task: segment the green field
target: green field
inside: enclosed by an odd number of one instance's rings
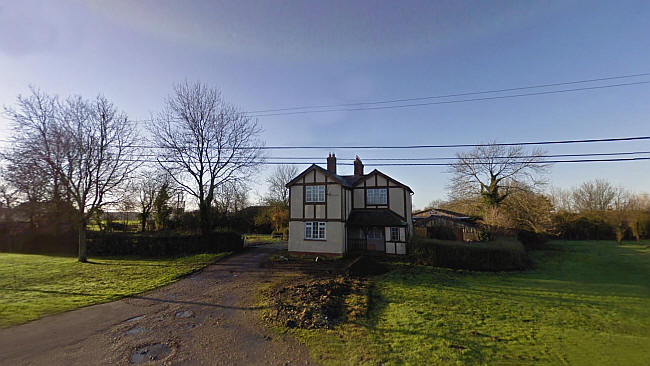
[[[272,243],[276,243],[285,242],[280,238],[275,238],[270,234],[246,234],[246,244]]]
[[[153,260],[149,259],[103,259],[91,258],[89,263],[80,263],[75,258],[35,255],[0,253],[0,328],[27,322],[45,315],[74,309],[83,306],[109,301],[150,290],[174,281],[180,277],[199,269],[226,255],[228,253],[194,255],[172,259]]]
[[[388,273],[374,278],[373,304],[368,319],[356,324],[347,323],[331,330],[289,330],[306,343],[315,359],[326,364],[415,364],[508,365],[535,364],[606,365],[650,365],[650,247],[648,243],[618,245],[614,242],[556,242],[551,244],[549,250],[533,252],[536,269],[526,272],[504,273],[484,273],[397,265]]]

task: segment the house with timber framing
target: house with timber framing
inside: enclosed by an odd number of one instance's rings
[[[413,234],[412,216],[411,218],[413,192],[410,188],[376,169],[367,174],[364,173],[364,165],[358,157],[354,160],[354,175],[337,175],[336,155],[330,154],[327,159],[327,170],[314,164],[286,184],[290,195],[289,229],[288,248],[290,252],[335,255],[340,255],[357,251],[376,251],[394,254],[407,254],[406,241]]]

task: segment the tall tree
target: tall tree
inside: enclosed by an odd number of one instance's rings
[[[543,194],[530,191],[525,189],[521,189],[514,192],[504,201],[505,211],[514,224],[515,228],[528,230],[537,233],[550,233],[553,225],[552,218],[552,212],[553,206],[550,198]]]
[[[588,211],[604,211],[616,204],[617,199],[619,199],[623,193],[623,189],[615,186],[605,180],[599,179],[585,182],[574,190],[572,195],[574,205],[577,211],[581,212]]]
[[[140,227],[140,231],[145,231],[147,223],[151,216],[154,210],[154,203],[158,194],[163,186],[169,186],[171,178],[165,173],[153,170],[143,170],[133,182],[134,189],[136,192],[136,201],[139,209]],[[171,192],[167,192],[168,196]]]
[[[12,147],[29,154],[28,156],[36,161],[41,173],[52,181],[54,195],[58,195],[60,184],[66,196],[76,209],[79,235],[79,261],[87,262],[86,229],[90,217],[103,206],[118,202],[118,193],[136,166],[132,157],[137,136],[134,126],[124,113],[118,112],[115,106],[103,96],[99,96],[94,100],[85,100],[78,96],[69,98],[62,102],[56,98],[32,88],[32,95],[28,97],[18,96],[18,108],[6,108],[13,125]]]
[[[155,198],[153,202],[153,206],[156,230],[165,230],[169,221],[169,218],[173,210],[170,204],[170,201],[173,193],[170,180],[165,176],[159,183]]]
[[[543,158],[544,152],[538,149],[528,152],[521,146],[505,146],[493,143],[485,146],[479,146],[470,152],[457,154],[457,160],[452,166],[450,170],[453,175],[450,186],[452,198],[462,198],[474,196],[481,196],[487,209],[497,207],[514,191],[523,187],[534,189],[544,183],[543,176],[546,169]]]
[[[279,202],[288,207],[289,205],[289,191],[285,184],[289,183],[299,173],[296,167],[292,165],[278,165],[266,180],[269,185],[266,201],[271,202]]]
[[[218,188],[215,197],[215,204],[218,214],[225,215],[235,213],[246,207],[248,203],[248,193],[249,189],[247,185],[243,184],[245,182],[236,182],[234,183],[225,184]]]
[[[227,184],[248,179],[252,173],[256,171],[262,159],[261,148],[262,142],[259,138],[261,130],[256,120],[224,101],[219,91],[200,83],[190,83],[186,82],[175,85],[173,94],[168,98],[164,110],[156,116],[152,122],[152,129],[156,145],[160,148],[158,163],[172,178],[183,191],[196,199],[199,207],[201,233],[206,234],[212,229],[212,209],[217,188]]]

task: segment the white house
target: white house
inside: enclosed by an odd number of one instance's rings
[[[336,156],[331,153],[327,159],[327,170],[314,164],[301,173],[287,184],[290,193],[289,238],[288,247],[291,252],[313,253],[337,255],[352,251],[367,250],[380,251],[393,254],[406,254],[406,241],[413,232],[411,215],[413,191],[407,186],[377,170],[364,175],[364,165],[358,157],[354,160],[354,175],[337,175]]]

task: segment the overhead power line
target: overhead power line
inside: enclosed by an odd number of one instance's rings
[[[489,94],[503,92],[532,89],[587,83],[610,80],[648,76],[650,73],[638,73],[625,75],[597,78],[563,82],[551,83],[508,88],[468,92],[464,92],[431,96],[383,100],[377,101],[357,102],[351,103],[329,104],[302,106],[248,111],[247,113],[252,114],[308,109],[346,107],[368,105],[388,104],[395,103],[415,101],[474,95]]]
[[[537,162],[523,161],[514,161],[506,162],[503,164],[518,164],[522,163],[544,165],[544,164],[567,163],[585,163],[608,162],[621,162],[644,161],[650,160],[650,157],[635,157],[631,158],[619,158],[597,159],[581,159],[559,160],[542,160]],[[446,163],[376,163],[364,164],[364,166],[453,166],[455,163],[448,162]],[[124,159],[121,161],[128,162],[153,163],[187,163],[177,160],[159,160],[161,161],[150,159]],[[261,161],[257,164],[264,165],[312,165],[308,162],[287,162]],[[489,162],[478,162],[475,164],[483,165],[494,164]],[[354,164],[352,163],[340,163],[336,165],[353,166]],[[27,161],[23,163],[19,162],[18,164],[34,165],[32,163]],[[241,162],[230,162],[234,164]]]
[[[619,142],[630,141],[641,141],[650,140],[650,136],[631,136],[631,137],[584,139],[556,140],[511,142],[501,143],[463,144],[443,144],[421,145],[327,145],[319,146],[313,145],[291,146],[259,146],[239,147],[233,149],[237,150],[252,150],[256,149],[263,150],[275,150],[316,149],[322,150],[351,149],[361,150],[370,149],[389,149],[393,150],[400,149],[418,149],[441,148],[471,148],[493,146],[514,146],[559,145],[593,143]],[[124,147],[150,149],[165,149],[165,147],[150,145],[126,145]],[[10,143],[13,141],[7,140],[0,140],[0,142]],[[224,147],[225,151],[234,148]]]
[[[570,157],[610,156],[639,155],[646,154],[650,154],[650,151],[633,151],[629,152],[592,153],[568,154],[553,154],[537,155],[521,156],[521,158],[547,158]],[[459,158],[455,156],[453,157],[428,157],[406,158],[363,158],[362,161],[417,161],[440,160],[455,160]],[[317,161],[326,160],[326,157],[278,157],[270,156],[265,159],[286,160],[300,160]],[[337,161],[354,161],[356,158],[341,158],[337,157]],[[465,159],[482,159],[477,157],[466,157]],[[493,157],[497,159],[504,159],[509,157]],[[155,156],[153,155],[139,155],[142,156]]]
[[[503,99],[541,95],[557,94],[562,93],[591,90],[619,87],[646,84],[650,84],[650,81],[641,81],[637,82],[604,85],[588,87],[536,92],[515,94],[496,96],[463,99],[431,102],[427,102],[406,104],[384,106],[349,108],[339,108],[293,111],[272,113],[252,114],[248,116],[255,117],[290,115],[317,113],[337,112],[346,111],[355,111],[374,110],[393,109],[435,105],[448,104]]]

